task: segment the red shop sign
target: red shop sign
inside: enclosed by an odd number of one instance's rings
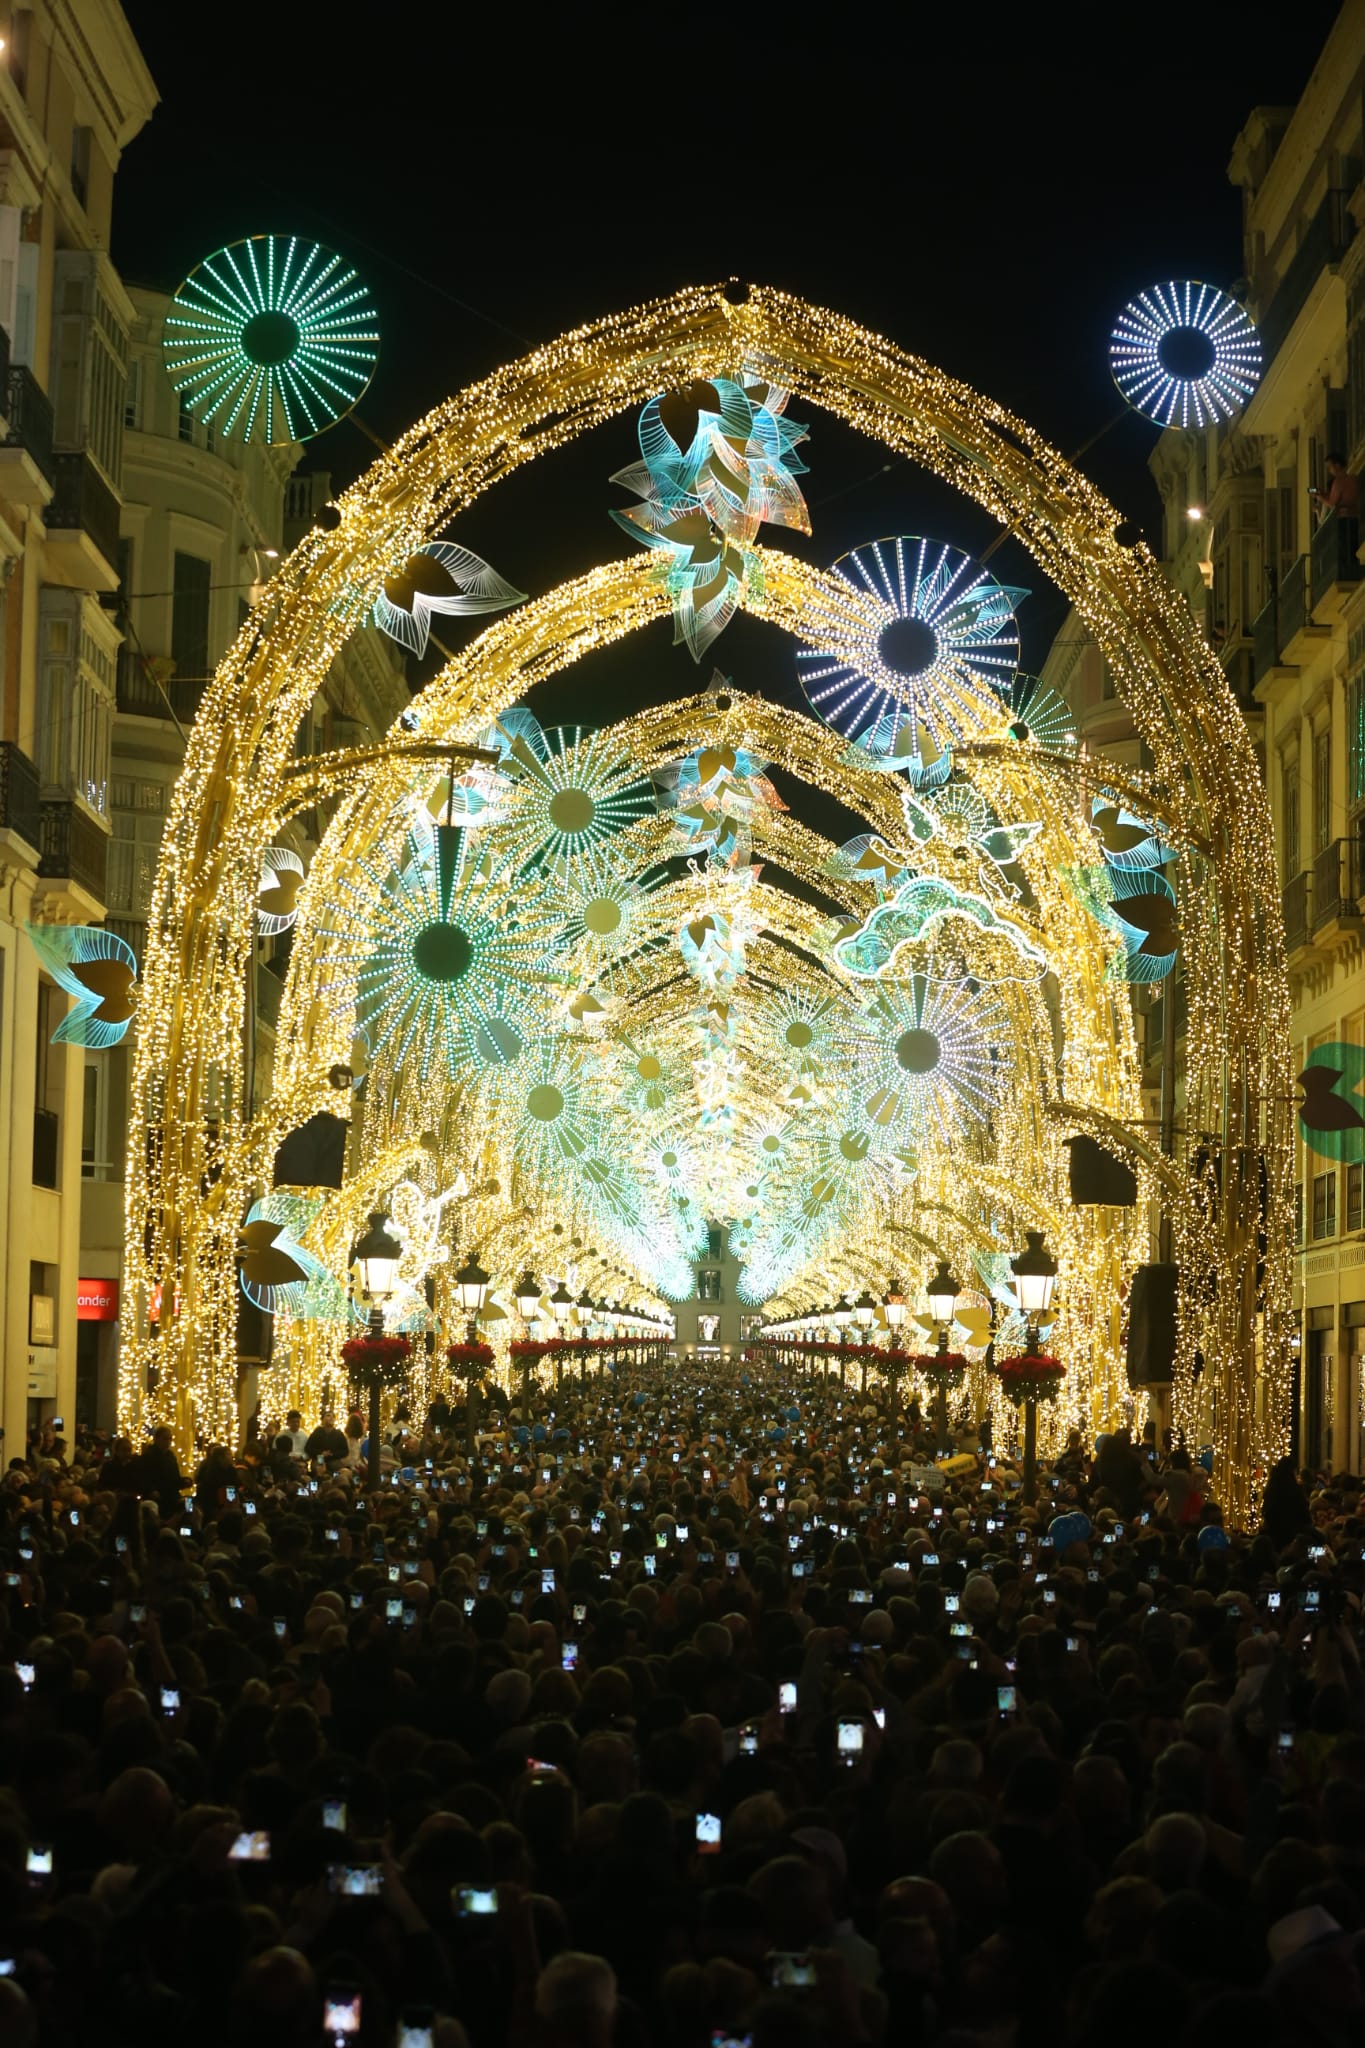
[[[117,1322],[119,1310],[119,1283],[117,1279],[95,1278],[79,1278],[76,1308],[78,1321]]]

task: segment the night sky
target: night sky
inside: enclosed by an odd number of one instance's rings
[[[1231,146],[1251,107],[1297,100],[1338,10],[1317,0],[1275,10],[1272,34],[1247,39],[1258,12],[1221,4],[1172,16],[1135,9],[945,9],[930,31],[924,7],[852,13],[826,9],[820,41],[782,48],[781,16],[676,14],[677,43],[613,53],[580,103],[595,24],[647,21],[641,10],[504,11],[512,40],[481,51],[468,40],[471,10],[419,6],[360,11],[278,4],[251,18],[204,17],[203,43],[165,0],[124,0],[162,102],[123,160],[116,187],[113,256],[127,280],[171,290],[202,255],[252,232],[299,232],[335,246],[364,273],[379,306],[383,339],[377,377],[359,409],[371,431],[389,440],[450,392],[568,327],[687,283],[734,276],[780,286],[842,311],[998,398],[1069,453],[1105,426],[1119,407],[1106,362],[1108,329],[1119,306],[1144,284],[1188,276],[1227,286],[1241,273],[1240,196],[1225,180]],[[607,479],[639,453],[625,417],[505,483],[462,518],[454,534],[533,596],[628,545],[606,510],[629,501]],[[878,535],[927,533],[977,552],[996,536],[986,515],[926,477],[812,408],[791,406],[812,428],[803,450],[814,536],[770,535],[820,563]],[[542,718],[598,722],[708,681],[661,623],[548,684],[533,701]],[[1132,414],[1105,432],[1082,466],[1159,550],[1156,492],[1144,465],[1157,431]],[[801,705],[791,645],[743,616],[717,641],[713,657],[741,686]],[[1032,587],[1020,616],[1026,670],[1040,666],[1066,608],[1022,551],[1007,541],[990,564],[1001,580]],[[354,424],[344,422],[311,445],[307,463],[349,482],[374,453]]]

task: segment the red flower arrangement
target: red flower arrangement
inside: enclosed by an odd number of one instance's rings
[[[351,1338],[342,1347],[342,1358],[352,1377],[362,1384],[397,1384],[405,1376],[411,1357],[411,1340],[405,1335],[390,1336],[366,1334]]]
[[[485,1342],[478,1341],[471,1343],[453,1343],[447,1346],[447,1358],[452,1368],[465,1375],[473,1371],[483,1375],[491,1366],[493,1361],[492,1347]]]
[[[960,1385],[968,1362],[964,1353],[950,1351],[914,1354],[909,1361],[911,1367],[933,1386],[949,1389]]]
[[[1004,1392],[1020,1407],[1029,1399],[1051,1401],[1057,1399],[1065,1372],[1063,1362],[1053,1355],[1025,1353],[998,1360],[993,1368]]]

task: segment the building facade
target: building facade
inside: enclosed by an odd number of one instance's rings
[[[1201,620],[1249,724],[1268,783],[1286,933],[1296,1073],[1325,1070],[1307,1083],[1297,1138],[1295,1303],[1299,1332],[1294,1441],[1301,1461],[1360,1472],[1365,1463],[1365,1105],[1356,1091],[1365,1075],[1365,590],[1359,517],[1325,504],[1334,454],[1357,479],[1365,466],[1365,9],[1355,0],[1340,11],[1302,98],[1294,108],[1255,108],[1235,141],[1228,174],[1244,195],[1244,301],[1261,337],[1264,370],[1254,395],[1237,419],[1205,432],[1165,431],[1149,463],[1162,500],[1165,571]],[[1082,743],[1143,765],[1130,723],[1105,681],[1101,656],[1073,614],[1042,672],[1072,702]],[[1166,990],[1137,993],[1147,1115],[1157,1118]],[[1177,1054],[1184,1043],[1180,984],[1172,992]]]
[[[117,585],[127,355],[135,310],[108,257],[114,182],[121,154],[151,116],[157,93],[117,0],[83,0],[81,7],[38,1],[0,21],[0,583],[0,1260],[0,1415],[8,1442],[21,1447],[32,1408],[72,1424],[76,1398],[85,1062],[83,1049],[50,1043],[69,1001],[42,970],[26,925],[99,923],[107,906],[113,730],[120,633],[111,604]]]
[[[303,536],[332,491],[326,474],[295,474],[302,448],[223,441],[182,408],[165,370],[161,339],[168,297],[135,287],[125,404],[124,497],[118,558],[118,617],[124,638],[119,656],[109,792],[108,920],[141,959],[162,833],[191,728],[205,689],[282,553]],[[77,1413],[83,1421],[112,1427],[116,1404],[119,1288],[121,1276],[133,1045],[131,1036],[120,1045],[84,1056],[80,1291],[87,1310],[78,1329]],[[379,739],[410,700],[398,649],[368,628],[349,641],[302,724],[296,745],[301,755]],[[275,1030],[289,949],[287,935],[258,941],[249,1009],[251,1040],[248,1080],[253,1108],[266,1099],[272,1083]],[[308,864],[326,820],[307,812],[292,822],[283,840]]]

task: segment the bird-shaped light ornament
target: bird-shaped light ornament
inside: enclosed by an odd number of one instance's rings
[[[45,969],[62,989],[76,998],[76,1006],[63,1017],[52,1034],[52,1044],[67,1043],[98,1050],[112,1047],[123,1039],[135,1013],[137,961],[131,947],[122,938],[102,927],[29,925],[25,929]]]
[[[239,1276],[243,1295],[267,1314],[314,1320],[341,1320],[353,1313],[344,1285],[318,1256],[299,1242],[322,1209],[324,1202],[275,1189],[251,1205],[239,1234]]]
[[[270,846],[262,852],[257,897],[257,927],[262,936],[277,935],[291,928],[298,917],[298,894],[305,872],[302,861],[292,849]]]

